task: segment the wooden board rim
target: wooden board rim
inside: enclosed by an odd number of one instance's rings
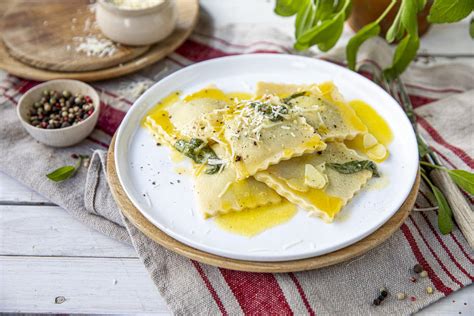
[[[179,47],[191,34],[197,22],[199,14],[199,0],[178,0],[177,3],[182,3],[191,14],[185,17],[187,28],[175,29],[173,33],[167,38],[161,42],[152,46],[147,52],[128,62],[124,63],[119,67],[114,67],[97,70],[81,72],[66,72],[50,71],[33,67],[23,63],[10,56],[9,52],[4,43],[0,40],[0,68],[11,74],[22,78],[39,81],[44,81],[58,79],[71,79],[91,82],[110,79],[126,75],[135,72],[156,62],[167,56]]]
[[[133,204],[123,189],[116,172],[114,151],[115,145],[115,138],[114,134],[107,156],[107,178],[113,196],[119,208],[127,219],[138,229],[148,237],[167,249],[193,260],[218,267],[248,272],[281,273],[304,271],[322,268],[353,259],[365,253],[379,245],[390,237],[403,223],[410,213],[415,203],[420,183],[420,176],[418,175],[407,198],[398,211],[383,225],[377,230],[368,236],[354,244],[330,253],[320,256],[297,260],[274,262],[262,262],[231,259],[215,255],[193,248],[178,241],[169,236],[151,223]]]

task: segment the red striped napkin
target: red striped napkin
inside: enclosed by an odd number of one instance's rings
[[[17,129],[13,109],[21,95],[37,83],[9,76],[0,85],[0,121],[2,128],[0,132],[0,151],[10,150],[0,162],[0,169],[25,183],[65,208],[87,224],[115,238],[132,242],[162,296],[175,314],[279,314],[283,315],[300,314],[320,315],[347,314],[410,314],[435,301],[473,282],[474,276],[474,254],[457,228],[451,234],[444,236],[438,232],[435,212],[413,212],[399,230],[387,241],[377,248],[354,260],[331,267],[307,272],[278,274],[247,273],[212,267],[185,258],[166,250],[146,237],[124,219],[129,238],[115,208],[107,207],[111,215],[96,210],[94,203],[89,207],[64,200],[64,196],[73,201],[79,185],[83,185],[85,175],[79,174],[68,188],[55,187],[19,170],[17,161],[24,163],[27,158],[17,143],[27,143],[28,152],[47,151],[56,155],[48,162],[70,154],[42,147],[34,142],[21,130]],[[448,167],[471,170],[474,168],[473,151],[472,99],[474,101],[474,70],[472,65],[458,64],[427,63],[419,60],[403,76],[416,111],[421,132]],[[102,111],[96,131],[81,146],[106,150],[113,134],[137,95],[128,88],[134,82],[150,84],[183,67],[207,59],[230,55],[261,52],[274,53],[291,53],[291,39],[271,29],[255,31],[252,27],[232,25],[218,30],[199,29],[179,49],[164,60],[134,75],[94,85],[102,95]],[[362,47],[360,60],[382,67],[389,61],[390,49],[381,41],[375,39]],[[417,262],[428,272],[428,276],[412,283],[410,270]],[[423,184],[416,206],[423,207],[435,204]],[[380,307],[371,304],[381,287],[386,287],[391,294]],[[323,57],[327,60],[342,64],[343,52],[337,49],[333,54]],[[401,302],[395,299],[396,292],[405,292],[409,297]],[[432,295],[426,294],[428,285],[436,289]],[[41,165],[30,170],[44,171]],[[99,160],[104,157],[104,152],[96,154]],[[473,197],[465,193],[472,206]],[[34,165],[37,161],[27,161]]]

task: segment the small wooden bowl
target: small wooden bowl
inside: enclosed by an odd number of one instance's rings
[[[18,116],[23,126],[33,138],[46,145],[54,147],[66,147],[74,145],[86,138],[93,130],[99,118],[100,106],[99,94],[90,86],[80,81],[62,79],[45,82],[36,86],[23,95],[18,104],[17,111]],[[91,116],[76,125],[55,129],[45,129],[33,126],[29,122],[29,113],[34,103],[40,99],[44,89],[62,91],[67,90],[74,94],[78,93],[89,96],[92,100],[94,105],[94,111]]]

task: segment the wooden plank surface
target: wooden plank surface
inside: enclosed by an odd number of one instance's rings
[[[86,226],[75,219],[64,210],[56,206],[44,206],[0,205],[0,225],[1,229],[0,248],[0,255],[27,256],[106,257],[129,258],[138,258],[133,247],[107,237],[100,233]]]
[[[107,258],[19,257],[0,256],[0,312],[55,313],[118,313],[122,314],[139,313],[169,314],[168,310],[153,284],[141,262],[137,259]]]

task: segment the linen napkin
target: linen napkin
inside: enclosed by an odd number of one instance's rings
[[[213,267],[185,258],[167,250],[155,243],[124,219],[113,200],[106,181],[106,150],[113,134],[138,94],[140,89],[189,64],[221,56],[256,52],[291,53],[292,39],[273,29],[256,28],[252,26],[232,25],[219,29],[212,29],[202,20],[196,31],[177,51],[165,59],[134,75],[95,84],[96,89],[101,93],[102,111],[96,130],[78,146],[65,149],[49,148],[33,140],[20,125],[15,113],[15,107],[21,95],[37,83],[10,76],[0,83],[0,170],[29,186],[62,207],[81,221],[107,235],[127,243],[132,243],[158,289],[174,314],[181,315],[297,314],[346,315],[410,314],[471,283],[474,277],[474,254],[457,228],[450,234],[443,237],[437,229],[435,212],[413,212],[399,230],[380,246],[353,260],[330,267],[306,272],[277,274],[247,273]],[[419,60],[402,76],[418,115],[420,131],[449,167],[470,170],[474,170],[473,120],[472,102],[474,95],[474,68],[472,64],[440,63],[431,64],[431,60]],[[88,170],[84,168],[73,178],[60,184],[49,181],[44,175],[56,167],[70,163],[72,153],[92,155]],[[369,62],[380,68],[390,61],[390,49],[382,40],[374,39],[362,46],[359,62]],[[432,198],[423,184],[415,207],[433,206]],[[429,276],[411,283],[411,269],[415,263],[421,264]],[[386,287],[391,295],[379,306],[373,306],[371,301],[378,296],[380,287]],[[343,50],[337,50],[330,55],[322,56],[327,60],[343,65]],[[408,297],[402,301],[396,301],[397,292],[406,293]],[[426,294],[426,287],[434,287],[434,294]],[[472,206],[473,197],[465,194]],[[316,57],[316,53],[307,54]]]

